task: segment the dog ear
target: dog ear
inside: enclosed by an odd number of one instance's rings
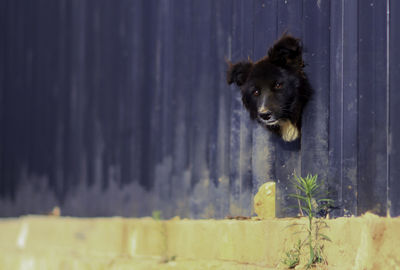
[[[227,82],[229,85],[233,83],[234,83],[238,86],[240,86],[244,84],[250,72],[253,65],[253,63],[249,61],[245,61],[243,62],[239,62],[235,64],[228,62],[228,66],[229,66],[227,73]]]
[[[304,68],[304,63],[302,57],[302,46],[300,40],[293,37],[285,34],[269,49],[268,54],[269,61],[276,65],[283,67],[292,67],[298,69]]]

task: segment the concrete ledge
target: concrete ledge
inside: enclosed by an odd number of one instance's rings
[[[289,250],[301,235],[297,234],[298,226],[290,226],[295,223],[304,223],[306,219],[272,219],[260,221],[250,220],[178,220],[158,221],[150,218],[136,219],[110,218],[78,218],[35,216],[29,216],[16,219],[0,219],[0,269],[151,269],[272,269],[283,268],[280,263],[285,250]],[[400,269],[400,218],[382,218],[371,215],[367,215],[359,218],[341,218],[327,221],[329,228],[323,232],[333,240],[325,243],[325,252],[328,263],[323,269]]]

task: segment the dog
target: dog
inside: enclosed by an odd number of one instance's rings
[[[286,142],[290,142],[294,141],[300,137],[301,123],[301,118],[303,109],[309,100],[312,94],[312,89],[308,79],[303,69],[305,65],[302,56],[302,46],[300,40],[289,35],[285,34],[268,50],[267,55],[255,63],[249,60],[240,62],[233,64],[228,61],[227,82],[229,85],[234,83],[240,88],[244,107],[248,110],[251,119],[256,119],[259,123],[278,135]]]

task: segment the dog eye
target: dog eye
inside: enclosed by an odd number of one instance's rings
[[[253,93],[254,96],[259,96],[260,95],[260,91],[258,90],[254,90]]]
[[[275,89],[281,89],[283,87],[283,83],[276,82],[274,86]]]

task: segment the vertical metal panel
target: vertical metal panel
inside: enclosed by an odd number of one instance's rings
[[[158,96],[158,103],[155,107],[158,115],[158,122],[154,128],[161,131],[155,142],[158,146],[158,151],[159,161],[155,169],[155,190],[157,194],[157,198],[161,200],[157,202],[158,208],[165,201],[171,201],[171,204],[164,207],[164,215],[172,215],[174,207],[172,192],[172,184],[173,162],[172,158],[173,140],[173,126],[171,125],[173,118],[173,110],[168,106],[174,102],[173,85],[171,74],[175,71],[173,67],[174,52],[173,49],[173,21],[170,19],[173,15],[173,3],[168,1],[160,1],[157,7],[157,17],[159,21],[157,30],[156,53],[156,76],[157,84],[156,88],[159,89]],[[169,73],[164,71],[169,69]]]
[[[252,143],[252,124],[248,116],[241,103],[241,98],[238,89],[232,85],[230,90],[235,92],[231,101],[231,128],[230,151],[230,166],[231,170],[230,177],[230,209],[229,213],[233,215],[249,215],[251,212],[252,170],[251,172]],[[253,58],[253,40],[254,36],[253,27],[253,1],[248,1],[243,0],[239,1],[233,1],[233,7],[232,48],[230,57],[232,61],[236,61],[240,59],[244,60],[249,58]]]
[[[252,194],[255,194],[260,186],[267,181],[278,181],[273,173],[273,158],[275,155],[275,149],[272,140],[275,135],[266,131],[266,129],[260,125],[254,124],[252,132]],[[253,60],[256,61],[265,56],[268,50],[268,46],[272,45],[276,38],[277,23],[277,16],[276,12],[277,8],[277,1],[273,1],[255,0],[253,3],[253,14],[254,22],[253,45],[254,51]]]
[[[341,205],[341,214],[348,215],[357,215],[357,192],[357,169],[358,135],[357,131],[358,111],[358,71],[357,67],[358,63],[358,44],[357,40],[358,36],[357,23],[357,3],[354,1],[343,1],[342,7],[343,13],[343,25],[342,29],[343,37],[343,74],[342,87],[343,93],[342,118],[343,123],[342,130],[343,134],[342,151],[342,171],[341,188],[339,191],[341,198],[338,203]],[[335,87],[330,90],[335,92]],[[330,111],[330,115],[335,114]]]
[[[389,37],[389,52],[387,55],[389,78],[387,89],[389,93],[387,107],[389,111],[389,126],[387,127],[389,132],[388,145],[388,153],[390,157],[389,164],[389,191],[388,202],[391,216],[400,216],[400,200],[399,196],[400,188],[400,172],[399,168],[400,160],[400,133],[400,122],[397,117],[400,113],[400,95],[398,89],[400,74],[400,53],[398,49],[400,45],[400,33],[398,27],[400,20],[400,1],[386,1],[390,3],[390,9],[387,10],[390,17],[390,19],[387,25]]]
[[[6,41],[5,37],[6,29],[6,13],[7,1],[0,1],[0,29],[3,29],[0,33],[0,131],[5,127],[4,118],[4,109],[5,105],[4,98],[4,91],[6,84],[5,78],[6,68],[5,50],[6,46],[5,41]],[[4,132],[0,132],[0,196],[5,196],[6,190],[6,182],[4,176],[5,176],[4,161]]]
[[[271,159],[273,163],[275,180],[277,183],[277,199],[279,202],[277,205],[277,212],[278,216],[297,215],[297,209],[293,207],[296,203],[287,195],[295,192],[291,180],[295,174],[301,174],[301,147],[300,140],[290,143],[284,142],[278,137],[274,136],[272,139],[275,147],[275,152]],[[298,22],[303,20],[303,1],[277,1],[277,29],[276,38],[278,38],[286,31],[290,34],[301,39],[303,38],[302,27]]]
[[[8,192],[7,191],[7,186],[9,186],[5,179],[6,173],[5,166],[5,145],[4,147],[5,139],[4,133],[5,121],[5,98],[6,76],[6,67],[7,69],[6,60],[6,35],[8,26],[7,21],[7,16],[6,14],[8,1],[0,1],[0,29],[3,29],[0,33],[0,180],[0,196],[6,197]]]
[[[319,180],[324,180],[327,188],[330,183],[327,183],[328,165],[328,147],[329,141],[328,135],[330,84],[330,5],[328,1],[303,1],[303,41],[305,45],[305,52],[304,57],[307,64],[306,70],[314,90],[314,95],[304,111],[302,126],[301,151],[301,172],[304,176],[309,173],[319,175]]]
[[[358,109],[358,89],[357,85],[358,57],[357,1],[332,1],[331,6],[331,67],[330,101],[329,144],[329,175],[328,180],[337,194],[332,194],[338,205],[342,205],[341,215],[352,215],[357,213],[357,199],[355,190],[357,189],[357,154],[358,144],[357,131]]]
[[[191,132],[190,127],[191,120],[190,109],[192,105],[191,90],[193,74],[193,64],[192,60],[195,53],[193,49],[185,50],[185,48],[192,48],[193,40],[190,38],[192,34],[191,19],[193,10],[191,1],[173,1],[173,30],[172,67],[165,66],[165,69],[171,69],[168,75],[171,79],[172,89],[171,88],[172,102],[169,106],[172,110],[172,120],[171,124],[173,128],[173,155],[172,153],[173,162],[171,194],[175,203],[175,213],[182,216],[190,216],[189,202],[191,174],[189,157]]]
[[[234,93],[226,85],[226,64],[225,60],[229,57],[228,53],[231,48],[232,30],[232,13],[233,11],[232,0],[225,0],[215,2],[215,26],[216,33],[214,47],[216,55],[213,64],[216,68],[214,88],[216,92],[215,94],[218,98],[216,123],[217,129],[217,144],[215,150],[215,162],[214,171],[211,178],[214,178],[213,185],[210,185],[211,189],[209,199],[211,204],[214,205],[214,217],[221,217],[226,216],[229,211],[229,185],[230,163],[229,155],[230,151],[230,122],[231,116],[230,112],[231,104],[231,97]]]
[[[223,217],[227,215],[252,215],[252,198],[260,185],[269,179],[277,182],[277,216],[295,215],[297,211],[286,211],[292,203],[286,196],[294,190],[289,181],[293,174],[318,173],[330,195],[343,208],[334,215],[349,215],[372,211],[381,215],[399,216],[400,210],[398,174],[399,153],[397,139],[400,128],[397,120],[399,96],[395,89],[400,77],[397,22],[400,6],[394,1],[323,1],[233,0],[213,1],[153,0],[129,1],[85,0],[33,1],[22,0],[0,2],[0,175],[0,216],[13,216],[29,213],[43,213],[60,204],[63,214],[82,216],[144,216],[161,209],[164,217],[179,215],[185,217]],[[249,58],[256,60],[265,55],[269,46],[285,31],[303,40],[307,74],[316,93],[303,114],[302,141],[286,143],[251,120],[243,107],[237,86],[228,87],[225,82],[226,58],[235,62]]]
[[[359,106],[358,137],[359,143],[358,166],[359,181],[357,186],[358,192],[358,214],[369,211],[382,215],[386,215],[387,185],[387,131],[386,127],[387,123],[387,115],[386,108],[387,104],[386,81],[386,1],[359,1],[359,21],[358,25],[359,29],[359,71],[358,75],[359,87]]]
[[[329,126],[330,130],[329,135],[329,181],[331,186],[335,186],[334,190],[341,191],[343,188],[343,171],[342,167],[343,159],[343,148],[342,150],[344,132],[343,123],[343,111],[344,77],[345,75],[343,70],[344,68],[344,30],[345,24],[344,20],[345,16],[344,5],[343,1],[335,1],[331,3],[331,27],[330,62],[331,77],[330,82],[330,103]],[[343,194],[339,191],[338,194],[331,194],[338,203],[343,204]]]
[[[210,12],[215,10],[215,5],[214,1],[197,1],[193,3],[193,10],[192,17],[193,21],[192,38],[194,42],[192,48],[195,53],[193,59],[195,63],[193,73],[197,76],[192,76],[193,80],[191,86],[192,96],[191,125],[193,129],[191,140],[191,145],[192,149],[191,153],[192,173],[191,185],[193,193],[190,200],[191,208],[191,212],[194,217],[206,216],[214,214],[214,206],[209,203],[209,190],[210,186],[215,185],[216,179],[212,179],[212,171],[215,164],[216,136],[217,132],[215,128],[217,117],[217,104],[216,76],[216,66],[214,60],[216,56],[215,51],[215,27],[211,27],[215,21],[215,12]],[[208,37],[206,42],[202,42],[202,37]]]

